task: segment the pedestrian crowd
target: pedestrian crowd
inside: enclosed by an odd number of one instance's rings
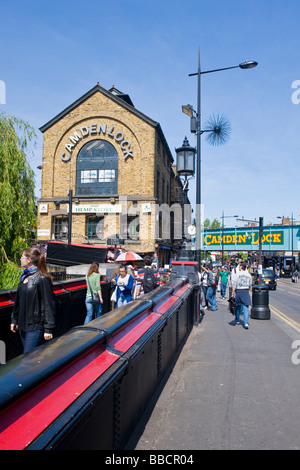
[[[111,297],[112,302],[114,302],[114,308],[119,307],[153,290],[160,285],[161,275],[155,263],[152,263],[152,258],[147,255],[144,258],[144,267],[139,269],[135,266],[122,264],[116,270],[113,274],[112,283],[115,287]]]
[[[55,316],[56,310],[52,278],[47,271],[45,256],[38,248],[31,248],[23,251],[20,261],[23,272],[20,278],[11,319],[11,331],[15,334],[18,330],[23,346],[24,354],[44,342],[52,339],[55,326]],[[249,329],[249,307],[251,303],[250,292],[252,284],[252,278],[247,269],[246,264],[240,259],[238,265],[230,271],[225,265],[218,269],[209,264],[203,266],[199,274],[203,304],[201,310],[218,311],[216,295],[220,291],[220,300],[226,299],[226,291],[229,286],[231,294],[229,301],[234,303],[236,324],[240,324],[240,318],[243,314],[244,328]],[[138,269],[137,265],[125,264],[118,266],[112,276],[111,283],[113,287],[110,299],[114,308],[120,307],[144,295],[165,283],[166,279],[158,269],[151,257],[146,255],[144,259],[144,266]],[[101,279],[98,262],[93,262],[90,266],[86,276],[87,288],[85,301],[86,313],[84,324],[88,323],[95,318],[99,318],[102,314],[103,299],[101,287]]]
[[[252,286],[252,277],[247,268],[247,264],[240,259],[235,267],[233,267],[230,272],[227,266],[223,266],[220,268],[214,267],[210,264],[202,266],[199,276],[199,280],[203,296],[202,300],[203,304],[200,307],[201,311],[208,310],[214,311],[218,310],[216,296],[218,291],[220,294],[220,299],[225,301],[227,288],[228,286],[230,291],[230,296],[228,300],[231,304],[232,308],[231,309],[232,313],[235,313],[235,324],[239,325],[241,316],[242,314],[243,318],[244,329],[249,329],[249,308],[251,305],[251,298],[250,293]]]
[[[18,284],[11,320],[10,331],[19,334],[23,347],[23,353],[27,353],[44,342],[52,339],[55,328],[56,305],[53,289],[53,279],[47,270],[45,255],[37,248],[31,248],[23,251],[20,261],[23,271]],[[150,256],[144,256],[144,267],[139,269],[131,265],[121,264],[115,271],[111,280],[113,287],[111,299],[114,308],[120,307],[149,292],[165,282],[163,277]],[[87,288],[85,302],[86,310],[84,325],[103,314],[103,299],[101,285],[101,278],[99,270],[99,263],[95,261],[90,265],[86,278]]]

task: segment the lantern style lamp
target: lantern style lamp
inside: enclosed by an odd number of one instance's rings
[[[195,159],[196,149],[190,146],[186,136],[180,148],[175,149],[177,156],[177,172],[180,177],[184,177],[185,181],[183,187],[183,207],[182,230],[182,239],[178,255],[178,259],[183,260],[190,260],[190,255],[187,249],[186,231],[187,227],[186,212],[186,206],[188,202],[187,194],[189,189],[188,186],[188,179],[194,177],[195,171]]]
[[[180,148],[175,149],[177,156],[177,173],[182,176],[186,178],[194,176],[195,172],[195,159],[196,149],[190,146],[186,136]]]

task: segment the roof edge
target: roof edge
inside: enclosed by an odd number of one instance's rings
[[[103,94],[114,101],[130,111],[153,126],[156,127],[158,123],[139,111],[133,106],[129,104],[125,101],[102,87],[98,84],[66,108],[45,124],[38,129],[43,133],[67,114],[77,107],[97,92],[99,92]]]
[[[175,161],[174,160],[168,144],[161,127],[159,123],[150,118],[122,99],[102,87],[98,84],[95,86],[82,96],[66,108],[45,124],[38,129],[43,133],[47,130],[66,115],[85,101],[98,91],[103,94],[131,112],[152,126],[156,128],[169,154],[171,162]]]

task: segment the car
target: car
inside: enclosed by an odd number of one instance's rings
[[[261,282],[260,284],[268,286],[269,290],[276,290],[277,284],[277,279],[273,270],[271,269],[263,269],[262,273]],[[259,283],[259,280],[258,275],[256,272],[257,279],[257,283]]]
[[[220,268],[222,267],[222,263],[219,261],[212,261],[212,266],[215,268]]]

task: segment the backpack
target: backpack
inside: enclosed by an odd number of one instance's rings
[[[213,284],[211,285],[215,286],[218,286],[219,278],[218,274],[216,272],[214,273],[214,272],[212,273],[213,277]]]
[[[145,268],[145,273],[142,282],[144,293],[147,293],[153,290],[157,287],[157,284],[156,279],[153,272],[151,268]]]

